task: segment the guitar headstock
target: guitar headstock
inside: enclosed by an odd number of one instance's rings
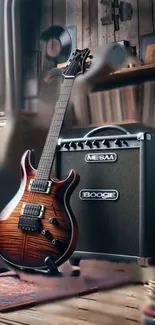
[[[63,72],[63,76],[66,78],[75,78],[77,75],[82,74],[84,73],[87,67],[86,62],[88,58],[92,58],[92,56],[90,54],[90,50],[87,48],[82,50],[77,49],[73,54],[73,58],[70,60],[70,64],[67,66]]]

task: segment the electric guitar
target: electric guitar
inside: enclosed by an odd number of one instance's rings
[[[21,183],[18,192],[3,210],[0,215],[0,255],[4,261],[14,268],[25,269],[47,269],[45,262],[46,257],[50,257],[57,267],[66,261],[72,254],[75,250],[78,238],[78,226],[69,203],[71,194],[79,182],[79,176],[72,169],[66,179],[60,181],[50,177],[59,136],[70,96],[73,83],[76,76],[85,71],[85,63],[90,54],[89,48],[83,50],[76,50],[70,63],[63,72],[64,80],[62,84],[59,99],[56,105],[54,114],[37,170],[32,167],[31,160],[31,151],[27,150],[22,157],[21,162]]]

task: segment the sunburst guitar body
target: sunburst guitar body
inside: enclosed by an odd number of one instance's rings
[[[37,171],[31,164],[31,151],[29,150],[24,153],[21,162],[21,184],[17,193],[0,214],[0,255],[12,268],[27,269],[46,269],[45,259],[49,257],[54,262],[57,267],[69,259],[76,247],[78,238],[78,226],[70,206],[70,198],[73,191],[78,184],[79,180],[79,176],[72,169],[64,180],[51,179],[50,177],[59,136],[67,105],[69,100],[73,82],[73,76],[83,72],[84,67],[84,63],[90,52],[88,48],[84,50],[77,50],[69,66],[64,72],[64,79],[59,98],[55,108],[55,111],[45,144],[38,166]]]
[[[0,218],[1,235],[0,238],[0,247],[1,255],[3,259],[16,267],[37,268],[44,268],[45,266],[44,262],[45,258],[51,256],[58,266],[67,260],[73,252],[76,246],[78,237],[78,227],[76,221],[69,204],[70,197],[74,189],[77,185],[79,181],[79,176],[72,169],[65,180],[60,181],[52,179],[42,185],[46,187],[46,191],[49,190],[49,193],[30,192],[30,187],[33,181],[35,181],[36,171],[32,166],[30,160],[31,151],[27,151],[23,156],[21,162],[21,168],[22,180],[19,190],[15,196],[2,212]]]

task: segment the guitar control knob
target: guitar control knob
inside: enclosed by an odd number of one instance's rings
[[[122,146],[122,144],[121,140],[117,139],[114,141],[114,144],[120,147]]]
[[[93,145],[97,147],[98,149],[100,146],[100,145],[99,141],[95,140],[93,141]]]
[[[55,225],[57,224],[57,219],[56,218],[52,218],[52,216],[49,220],[50,224]]]
[[[46,237],[48,235],[49,231],[47,230],[42,230],[42,235],[44,235]]]
[[[57,239],[53,239],[52,242],[53,245],[56,246],[60,243],[59,242]]]
[[[78,144],[78,148],[79,146],[82,150],[84,147],[84,146],[83,142],[79,141],[81,142],[78,142],[77,146]]]
[[[110,146],[109,141],[105,139],[105,140],[102,141],[102,144],[105,146],[109,147]]]
[[[42,232],[41,232],[43,236],[49,239],[52,239],[52,236],[48,230],[42,230]]]
[[[84,142],[86,143],[84,144],[90,148],[92,148],[92,142],[88,140],[89,141]]]
[[[64,147],[69,150],[70,149],[70,145],[71,144],[67,143],[63,145],[65,146]]]
[[[75,142],[71,142],[70,145],[71,148],[76,149],[76,143]]]

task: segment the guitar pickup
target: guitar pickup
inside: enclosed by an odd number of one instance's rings
[[[32,192],[35,192],[47,194],[50,193],[52,182],[53,181],[48,181],[36,179],[31,179],[29,185],[28,190]]]
[[[22,207],[21,214],[26,217],[27,216],[34,218],[43,218],[44,214],[45,207],[42,205],[28,203],[24,203]]]

